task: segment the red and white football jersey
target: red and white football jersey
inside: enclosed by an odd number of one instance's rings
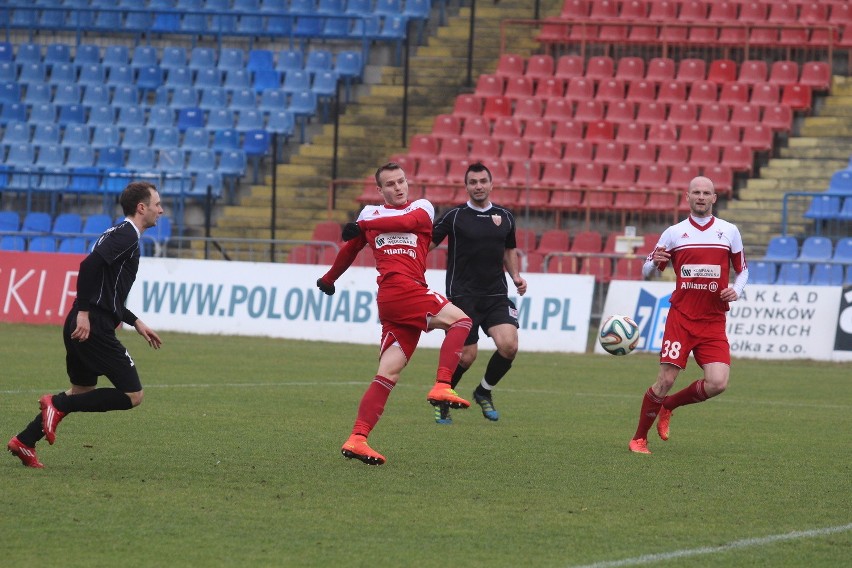
[[[379,276],[377,280],[379,284],[390,274],[402,274],[425,284],[426,258],[431,241],[434,206],[427,199],[419,199],[399,208],[386,205],[368,205],[361,211],[357,220],[367,242],[373,251]]]
[[[676,288],[671,297],[671,305],[690,319],[697,320],[722,318],[730,306],[719,298],[720,291],[729,286],[731,265],[737,274],[746,268],[742,239],[738,228],[733,224],[715,217],[702,227],[690,217],[664,230],[656,247],[664,247],[671,255],[671,263],[676,275]],[[666,267],[658,264],[660,271]]]

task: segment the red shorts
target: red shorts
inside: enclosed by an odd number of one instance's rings
[[[670,310],[666,320],[660,359],[660,363],[668,363],[685,370],[690,351],[693,354],[698,365],[703,367],[705,364],[718,362],[730,365],[730,347],[725,329],[725,316],[718,320],[690,320],[684,317],[677,310]]]
[[[382,328],[380,354],[397,342],[409,361],[415,350],[422,332],[429,331],[428,327],[430,318],[438,314],[444,306],[450,303],[446,297],[430,289],[424,284],[403,276],[395,275],[383,280],[377,297],[378,313]]]

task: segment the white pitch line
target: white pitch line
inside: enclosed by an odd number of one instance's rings
[[[664,553],[644,555],[637,557],[614,561],[606,561],[574,567],[572,568],[614,568],[624,566],[635,566],[688,557],[711,554],[725,553],[733,550],[774,544],[780,542],[819,537],[840,533],[852,531],[852,523],[844,525],[804,531],[795,531],[788,533],[734,541],[724,545],[681,550]]]

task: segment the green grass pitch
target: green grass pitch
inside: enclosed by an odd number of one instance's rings
[[[437,351],[419,350],[394,391],[370,442],[389,462],[375,468],[340,456],[340,446],[349,434],[360,398],[376,367],[377,347],[259,338],[163,334],[164,348],[154,352],[134,332],[121,332],[145,384],[145,402],[134,411],[70,415],[59,427],[56,445],[37,446],[44,470],[25,468],[7,452],[0,462],[0,566],[367,566],[562,567],[585,566],[842,566],[852,557],[852,378],[847,364],[735,360],[729,390],[718,398],[674,412],[670,442],[650,436],[651,457],[627,452],[643,394],[657,373],[655,355],[617,356],[523,353],[494,394],[501,421],[491,424],[476,408],[453,412],[453,426],[436,426],[425,396],[433,380]],[[60,328],[0,324],[0,431],[4,443],[37,414],[39,395],[67,388]],[[458,389],[468,398],[491,352],[484,351]],[[693,362],[675,386],[681,388],[699,375]]]

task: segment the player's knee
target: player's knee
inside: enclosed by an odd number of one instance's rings
[[[717,377],[712,379],[705,378],[704,389],[708,397],[713,397],[723,393],[727,389],[728,381],[728,377]]]
[[[506,359],[511,361],[515,359],[517,355],[518,351],[518,345],[515,341],[515,343],[511,343],[498,347],[498,351],[501,356]]]
[[[127,395],[131,402],[132,407],[137,407],[142,403],[144,396],[144,392],[140,390],[136,392],[130,393],[124,393]]]

